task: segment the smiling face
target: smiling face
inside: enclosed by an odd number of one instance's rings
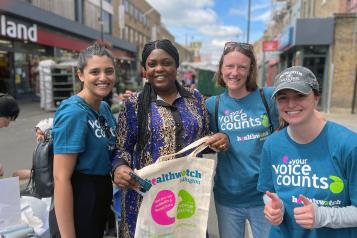
[[[300,125],[308,122],[313,117],[315,109],[319,99],[319,96],[315,96],[313,90],[307,95],[301,93],[290,89],[285,89],[278,92],[276,97],[277,107],[278,105],[279,114],[282,118],[292,126],[296,125]]]
[[[147,59],[145,63],[146,71],[146,75],[149,81],[157,93],[160,94],[160,92],[166,93],[171,92],[176,90],[175,82],[176,80],[177,69],[175,61],[172,56],[171,56],[165,51],[161,49],[154,49],[150,54]]]
[[[251,62],[250,58],[240,52],[236,51],[233,51],[228,53],[224,56],[221,71],[223,80],[227,88],[229,93],[233,93],[236,95],[240,95],[245,96],[248,92],[246,85],[247,80],[249,75]]]
[[[99,56],[95,55],[87,59],[86,65],[83,70],[83,72],[79,71],[78,75],[80,79],[84,84],[83,91],[84,94],[91,99],[96,100],[101,100],[110,93],[114,85],[115,79],[115,70],[114,65],[112,59],[106,56]]]

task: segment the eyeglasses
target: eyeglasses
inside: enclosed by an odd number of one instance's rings
[[[101,128],[104,132],[106,137],[109,138],[113,137],[112,136],[112,134],[109,127],[107,122],[104,116],[103,115],[99,115],[97,119]]]
[[[226,42],[224,47],[224,51],[228,50],[232,50],[237,47],[239,47],[243,49],[248,51],[252,51],[253,49],[253,45],[249,44],[250,43],[234,42]]]

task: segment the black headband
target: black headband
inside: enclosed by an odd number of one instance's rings
[[[159,40],[150,42],[146,44],[145,45],[142,54],[142,63],[141,61],[142,66],[146,69],[145,64],[148,57],[154,49],[161,49],[168,53],[175,61],[176,65],[176,68],[178,68],[179,64],[179,54],[177,49],[169,40],[165,39],[161,40]]]

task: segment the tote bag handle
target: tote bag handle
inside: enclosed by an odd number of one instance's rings
[[[183,153],[192,149],[197,148],[188,155],[191,157],[195,157],[198,153],[202,152],[206,147],[207,149],[207,145],[204,144],[208,139],[211,136],[206,136],[190,144],[184,148],[177,152],[172,154],[161,156],[158,158],[156,162],[158,163],[159,162],[165,161],[175,156]]]

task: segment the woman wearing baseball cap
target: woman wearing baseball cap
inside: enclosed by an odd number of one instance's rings
[[[315,76],[309,69],[301,66],[295,66],[284,70],[275,79],[273,95],[276,101],[279,112],[281,118],[288,123],[287,127],[269,137],[263,147],[262,157],[258,185],[258,190],[266,192],[265,199],[266,203],[264,212],[267,219],[273,225],[269,235],[274,238],[285,237],[306,237],[310,238],[321,237],[357,237],[357,134],[339,124],[323,119],[315,109],[320,98],[319,85]]]

